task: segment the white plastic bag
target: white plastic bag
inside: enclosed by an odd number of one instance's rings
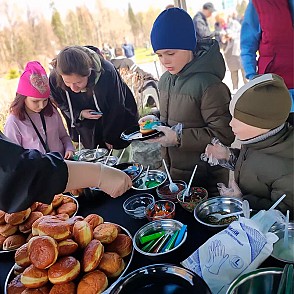
[[[210,238],[191,255],[185,260],[181,264],[185,267],[191,270],[204,279],[213,293],[225,293],[232,281],[238,276],[256,269],[271,253],[273,249],[273,244],[279,239],[276,235],[269,232],[263,233],[259,228],[259,224],[253,220],[241,217],[238,221],[232,222],[227,228]]]

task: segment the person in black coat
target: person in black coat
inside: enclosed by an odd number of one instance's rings
[[[122,149],[127,147],[130,143],[120,138],[121,133],[130,127],[137,125],[138,119],[138,115],[137,104],[131,91],[123,81],[117,71],[111,63],[105,60],[98,54],[94,51],[86,47],[78,46],[70,46],[63,49],[52,62],[53,69],[49,78],[51,93],[57,105],[61,110],[68,124],[73,140],[78,138],[74,135],[75,131],[80,136],[82,145],[88,149],[94,149],[97,145],[111,149]]]
[[[24,210],[31,206],[36,200],[48,204],[52,202],[54,195],[67,191],[80,188],[93,187],[99,187],[105,192],[114,197],[120,196],[131,187],[132,183],[129,177],[123,172],[117,169],[98,163],[77,162],[71,161],[64,161],[60,153],[54,152],[43,154],[37,150],[33,149],[25,149],[18,145],[11,143],[0,131],[0,152],[1,156],[0,165],[0,210],[10,213]]]

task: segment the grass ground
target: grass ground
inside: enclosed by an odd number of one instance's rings
[[[155,54],[154,53],[151,47],[147,49],[145,48],[139,48],[135,49],[135,59],[137,64],[147,63],[157,61],[158,59],[157,55]]]

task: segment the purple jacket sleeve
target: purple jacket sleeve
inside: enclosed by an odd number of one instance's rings
[[[0,131],[0,152],[1,156],[0,165],[0,209],[10,213],[26,209],[36,201],[47,203],[51,202],[55,194],[63,192],[66,186],[68,178],[68,172],[66,164],[59,153],[53,153],[43,154],[36,150],[31,149],[27,150],[8,141]]]

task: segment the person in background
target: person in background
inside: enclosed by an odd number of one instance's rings
[[[212,13],[216,11],[213,4],[210,2],[208,2],[203,5],[202,10],[203,11],[196,12],[198,13],[194,16],[193,21],[195,28],[197,40],[200,40],[204,38],[212,38],[218,36],[218,31],[211,32],[207,21],[207,18],[211,17]]]
[[[110,47],[107,43],[103,43],[103,46],[100,52],[105,59],[109,61],[113,58],[113,55],[111,51]],[[95,49],[94,51],[96,51]]]
[[[216,20],[220,25],[222,29],[220,32],[220,39],[222,46],[225,60],[231,75],[232,84],[233,88],[232,94],[235,94],[239,87],[239,71],[240,69],[243,79],[244,85],[247,81],[245,77],[245,73],[241,63],[240,52],[240,33],[241,27],[240,23],[236,20],[229,16],[228,16],[226,22],[226,16],[223,14],[216,15]]]
[[[0,131],[0,152],[1,156],[0,165],[0,210],[10,213],[24,210],[31,206],[36,200],[48,204],[52,202],[54,195],[82,187],[98,187],[112,197],[118,197],[128,190],[133,185],[128,175],[121,171],[99,163],[93,163],[69,161],[64,161],[59,152],[54,152],[43,154],[37,150],[33,149],[26,149],[9,141]]]
[[[49,79],[52,96],[63,113],[68,122],[71,127],[70,130],[75,130],[80,136],[82,145],[88,149],[94,149],[98,145],[103,148],[114,149],[119,149],[118,153],[114,150],[113,155],[119,156],[119,152],[130,145],[130,143],[120,138],[121,133],[128,128],[137,124],[138,118],[138,112],[136,102],[132,93],[120,76],[111,63],[105,60],[98,54],[89,48],[78,46],[70,46],[63,49],[53,61],[53,69],[50,75]],[[124,161],[130,160],[130,147],[124,151]]]
[[[246,79],[253,79],[257,74],[270,73],[275,73],[283,78],[292,98],[292,105],[288,120],[293,126],[294,120],[294,59],[293,55],[294,49],[294,32],[293,28],[294,8],[294,4],[293,0],[273,0],[269,1],[263,0],[250,0],[247,7],[242,24],[241,33],[241,56],[242,62],[246,75]],[[257,51],[260,54],[257,61]]]
[[[38,61],[29,61],[19,80],[16,96],[10,107],[10,113],[5,124],[4,133],[11,141],[27,149],[36,149],[43,153],[53,151],[60,152],[63,157],[67,159],[72,157],[74,149],[71,139],[65,128],[60,115],[57,110],[52,104],[49,97],[50,95],[49,81],[44,68]]]
[[[151,74],[146,72],[139,67],[139,66],[135,64],[133,60],[123,55],[123,49],[119,47],[118,47],[116,48],[115,49],[115,58],[114,58],[110,60],[111,62],[117,70],[126,70],[135,73],[137,73],[141,78],[146,79],[154,79],[154,78]]]
[[[273,74],[265,74],[256,77],[239,89],[232,99],[230,108],[234,114],[230,124],[234,133],[241,143],[241,149],[235,149],[229,148],[223,145],[220,140],[215,139],[206,147],[206,151],[203,159],[208,161],[212,165],[218,164],[229,169],[234,170],[235,179],[236,183],[229,189],[220,184],[221,194],[224,196],[238,196],[249,201],[251,208],[258,210],[263,209],[268,210],[283,194],[287,195],[278,207],[284,213],[289,209],[293,219],[294,202],[293,171],[294,166],[293,157],[293,145],[294,141],[293,134],[293,127],[286,122],[291,105],[291,99],[286,86],[283,80],[280,76]]]
[[[161,77],[159,81],[160,103],[160,120],[167,126],[160,126],[156,129],[163,132],[163,136],[145,141],[151,143],[156,142],[162,145],[162,154],[167,163],[172,178],[176,180],[183,180],[188,182],[196,163],[198,167],[193,182],[193,186],[200,186],[207,189],[210,196],[218,194],[216,183],[223,179],[226,183],[228,179],[228,171],[224,172],[219,168],[211,167],[200,160],[200,155],[214,136],[219,136],[230,145],[235,139],[229,124],[231,117],[228,106],[231,98],[229,89],[222,81],[225,74],[225,64],[216,40],[209,39],[197,42],[193,21],[185,10],[177,8],[171,8],[162,12],[155,21],[151,33],[151,43],[154,51],[158,56],[161,63],[168,69]],[[149,118],[148,117],[142,117],[141,122]]]
[[[122,47],[124,51],[124,55],[128,58],[132,59],[134,61],[135,56],[135,52],[134,47],[131,43],[129,43],[126,37],[125,37],[123,41]]]

